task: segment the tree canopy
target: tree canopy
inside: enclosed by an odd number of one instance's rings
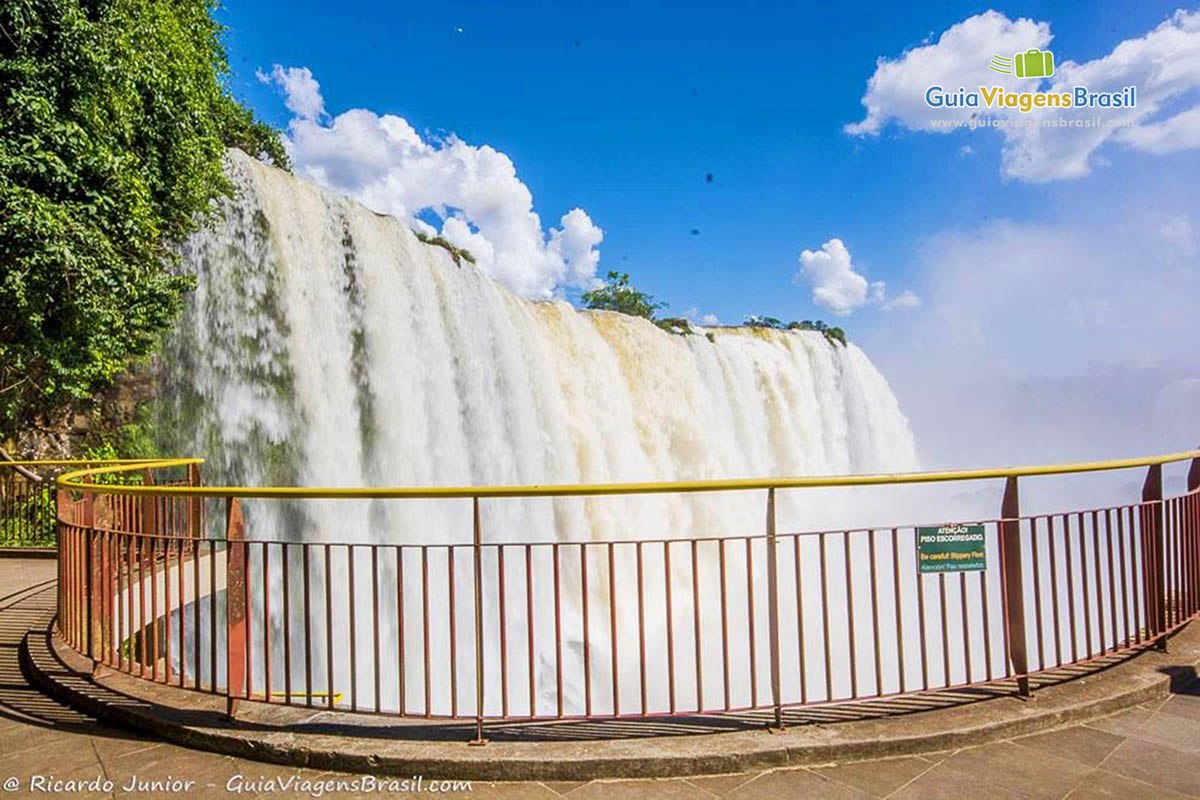
[[[177,272],[173,247],[199,225],[213,198],[232,189],[221,168],[227,144],[287,168],[287,156],[276,133],[233,99],[226,84],[228,67],[212,0],[0,0],[0,430],[26,424],[32,416],[94,394],[136,358],[148,354],[173,318],[191,279]]]

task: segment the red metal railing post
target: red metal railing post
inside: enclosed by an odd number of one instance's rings
[[[1155,639],[1157,648],[1165,651],[1167,646],[1166,631],[1166,594],[1162,579],[1163,575],[1162,468],[1156,464],[1149,467],[1142,491],[1142,505],[1140,510],[1143,550],[1143,594],[1148,628],[1147,637]]]
[[[776,510],[774,488],[769,488],[767,498],[766,522],[767,574],[770,672],[775,729],[783,728],[780,682],[777,565]],[[752,585],[747,591],[753,591]],[[753,629],[749,633],[753,638]]]
[[[472,501],[473,527],[474,591],[476,684],[476,737],[469,744],[479,746],[487,744],[483,734],[484,697],[484,666],[483,614],[482,571],[482,539],[479,497],[474,497]]]
[[[1009,476],[1007,480],[1001,508],[1001,544],[1004,562],[1003,579],[1006,602],[1008,649],[1014,675],[1017,679],[1019,693],[1023,696],[1031,696],[1027,653],[1023,583],[1022,550],[1020,536],[1020,515],[1017,476]]]
[[[190,497],[187,499],[188,505],[188,525],[187,534],[194,544],[203,536],[202,518],[203,506],[203,497]],[[188,469],[188,482],[190,486],[196,487],[202,485],[202,477],[199,464],[189,464]]]
[[[93,672],[99,662],[99,655],[102,651],[103,635],[102,631],[103,585],[102,561],[95,528],[95,494],[85,493],[82,497],[76,522],[82,530],[85,537],[86,581],[85,600],[86,604],[87,650],[86,654],[93,662]],[[90,475],[84,481],[91,482]]]
[[[226,500],[226,588],[227,678],[226,682],[227,716],[233,719],[237,708],[237,698],[246,695],[246,667],[245,662],[247,627],[247,610],[246,606],[247,588],[245,530],[244,520],[239,498],[229,496]]]

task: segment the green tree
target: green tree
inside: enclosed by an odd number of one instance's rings
[[[234,145],[286,169],[287,158],[277,134],[232,99],[226,85],[228,68],[212,0],[0,0],[0,428],[15,428],[74,399],[91,397],[134,359],[148,354],[174,317],[191,279],[178,273],[174,246],[196,228],[215,197],[232,189],[222,170],[225,145]]]
[[[651,295],[639,291],[631,284],[629,274],[609,271],[603,284],[596,288],[582,293],[581,298],[587,308],[595,310],[607,310],[644,318],[654,320],[656,311],[668,305],[664,303],[656,302]]]

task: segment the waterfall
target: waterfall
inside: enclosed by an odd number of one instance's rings
[[[216,222],[188,240],[182,256],[199,283],[164,351],[165,387],[162,404],[173,452],[203,454],[206,483],[419,486],[625,482],[911,470],[917,465],[912,435],[886,382],[858,346],[832,344],[817,332],[720,327],[681,337],[624,314],[578,311],[564,301],[530,301],[516,296],[469,263],[458,265],[445,249],[420,242],[406,225],[231,150],[228,165],[236,196],[220,205]],[[762,533],[763,492],[712,495],[491,500],[483,502],[483,538],[489,542],[596,542]],[[252,539],[407,544],[464,543],[472,538],[469,500],[246,502],[248,534]],[[309,566],[315,579],[326,567],[340,575],[327,599],[314,579],[315,602],[337,606],[363,601],[355,641],[367,645],[373,618],[367,549]],[[792,492],[780,499],[780,530],[806,530],[834,521],[853,496]],[[422,565],[388,551],[376,569],[390,590],[399,578],[419,592]],[[607,592],[607,568],[590,572],[596,627],[616,601],[622,620],[638,611]],[[384,638],[395,643],[400,623],[420,625],[420,597],[406,589],[404,613],[379,611]],[[537,673],[539,687],[553,684],[554,644],[541,635],[535,662],[513,668]],[[621,658],[621,700],[636,689],[636,659]],[[446,664],[449,638],[436,624],[428,660]],[[435,587],[457,555],[437,556],[426,567]],[[582,566],[574,555],[564,563],[564,585],[577,586]],[[576,623],[581,615],[579,591],[572,589],[561,612]],[[614,567],[623,581],[634,567],[629,549],[617,552]],[[572,676],[583,658],[574,633],[565,649]],[[369,656],[356,665],[365,696],[372,699]],[[495,602],[489,598],[487,648],[495,649]],[[534,626],[554,625],[549,604],[539,602]],[[646,607],[661,605],[662,581],[646,588]],[[606,674],[608,649],[593,647],[596,674]],[[312,691],[325,684],[323,643],[318,641],[319,663]],[[663,572],[662,549],[647,554],[645,569]],[[401,681],[420,699],[420,669]],[[433,712],[445,711],[445,689],[436,681]],[[395,688],[381,690],[381,706],[397,708]],[[568,706],[580,706],[578,680],[570,679]],[[473,662],[458,668],[465,688],[473,685]],[[702,554],[701,573],[716,570],[714,551]],[[547,554],[530,569],[539,578],[551,568]],[[273,596],[271,628],[279,626],[280,596]],[[467,550],[455,581],[472,574]],[[736,622],[730,635],[746,637],[745,622]],[[514,579],[514,606],[526,601]],[[339,577],[353,565],[355,586]],[[259,592],[281,592],[274,579]],[[550,709],[538,688],[537,710]],[[505,570],[524,570],[516,556]],[[485,569],[498,570],[493,552]]]

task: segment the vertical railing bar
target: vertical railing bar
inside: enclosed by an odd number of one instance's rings
[[[983,638],[987,681],[991,682],[994,678],[994,669],[992,657],[990,626],[990,608],[987,575],[986,571],[978,572],[982,606]]]
[[[917,551],[914,546],[913,553],[914,572],[917,587],[919,632],[920,640],[920,656],[922,683],[922,690],[927,690],[929,686],[927,655],[927,637],[925,607],[925,583],[924,576],[920,571]]]
[[[218,643],[217,645],[218,630],[217,613],[218,608],[216,587],[217,583],[217,577],[216,552],[217,540],[209,539],[209,548],[210,628],[210,689],[213,693],[217,692]]]
[[[1109,602],[1112,642],[1111,651],[1118,651],[1120,642],[1118,616],[1116,598],[1116,577],[1114,568],[1113,545],[1112,516],[1111,509],[1105,509],[1104,515],[1105,525],[1105,535],[1109,593]]]
[[[1096,612],[1099,641],[1099,654],[1105,654],[1107,639],[1105,625],[1105,616],[1103,602],[1103,583],[1102,562],[1100,552],[1099,516],[1097,511],[1093,510],[1091,515],[1092,519],[1092,536],[1093,566],[1096,581],[1095,590]]]
[[[825,701],[833,700],[832,685],[832,674],[829,620],[829,612],[826,559],[827,560],[826,532],[818,533],[822,611],[824,663],[826,694]]]
[[[374,700],[374,709],[377,714],[382,711],[381,698],[381,670],[380,659],[381,655],[379,618],[381,609],[379,599],[378,545],[373,543],[370,547],[371,559],[372,607],[373,688]]]
[[[358,711],[357,651],[358,651],[356,615],[357,596],[355,574],[356,549],[354,544],[347,544],[345,548],[347,563],[347,594],[349,625],[349,664],[351,695],[351,711]]]
[[[1049,564],[1052,604],[1052,613],[1055,648],[1055,666],[1061,666],[1063,662],[1063,654],[1061,640],[1060,602],[1058,588],[1057,549],[1055,541],[1054,515],[1047,515],[1047,534],[1050,565]]]
[[[700,605],[699,594],[698,543],[696,539],[690,541],[692,579],[693,623],[693,635],[696,682],[696,712],[704,710],[703,693],[703,682]]]
[[[551,544],[553,563],[553,581],[554,603],[555,635],[556,692],[557,716],[562,719],[564,712],[562,650],[561,604],[560,555],[559,543]]]
[[[290,593],[290,558],[289,545],[286,541],[280,544],[282,572],[282,616],[284,667],[284,689],[285,703],[291,704],[293,699],[292,682],[291,631],[290,614],[291,610]]]
[[[766,537],[768,580],[768,621],[770,672],[775,729],[782,729],[782,700],[780,686],[778,576],[777,561],[778,557],[777,546],[775,488],[768,488],[768,495],[766,529]]]
[[[1044,643],[1041,573],[1040,564],[1041,560],[1039,542],[1037,522],[1038,517],[1030,517],[1031,558],[1033,570],[1036,644],[1037,648],[1038,668],[1043,670],[1047,667]]]
[[[948,688],[951,684],[950,660],[948,648],[949,643],[948,634],[948,616],[945,586],[945,573],[938,573],[939,606],[941,621],[941,632],[944,676],[943,683]]]
[[[311,592],[310,586],[311,578],[310,551],[312,546],[307,543],[300,543],[301,550],[303,573],[303,618],[304,640],[305,684],[305,705],[310,708],[314,705],[312,650],[313,645],[311,627],[312,623]]]
[[[585,706],[585,716],[592,717],[592,703],[590,629],[589,587],[588,582],[587,543],[580,543],[581,580],[583,643],[583,659]]]
[[[960,590],[961,620],[961,629],[965,659],[965,682],[970,683],[973,679],[973,669],[969,620],[969,609],[967,601],[967,574],[963,572],[958,572],[958,579]]]
[[[1121,579],[1120,585],[1121,607],[1121,617],[1123,624],[1123,647],[1128,648],[1131,642],[1131,627],[1129,607],[1128,579],[1126,549],[1126,540],[1124,520],[1121,507],[1117,507],[1115,513],[1117,526],[1118,562]]]
[[[449,626],[450,673],[450,684],[451,718],[458,718],[458,698],[457,621],[455,566],[456,554],[454,545],[446,545],[445,550],[447,559]]]
[[[163,541],[163,556],[164,570],[163,574],[164,594],[164,658],[165,662],[164,671],[164,684],[170,684],[172,679],[171,648],[172,641],[171,618],[171,580],[172,576],[170,555],[172,548],[172,541],[169,537]]]
[[[746,573],[747,608],[748,629],[747,638],[750,686],[751,692],[751,707],[758,708],[758,698],[756,636],[753,570],[752,540],[747,536],[744,541],[745,545]]]
[[[801,704],[807,704],[807,680],[804,613],[803,604],[803,592],[802,569],[800,553],[801,549],[801,537],[797,533],[793,538],[796,608],[798,624],[798,657]]]
[[[1090,583],[1088,577],[1087,542],[1085,517],[1083,513],[1075,513],[1078,532],[1079,542],[1080,583],[1085,639],[1085,657],[1090,658],[1094,653],[1092,645],[1092,633]]]
[[[859,697],[858,690],[856,655],[857,645],[855,629],[854,598],[852,575],[850,531],[843,531],[844,555],[844,567],[846,586],[848,627],[849,635],[848,643],[849,651],[849,667],[851,686],[851,698]]]
[[[422,545],[420,549],[421,553],[422,593],[423,635],[423,650],[424,714],[427,718],[431,713],[431,666],[430,643],[429,583],[428,570],[428,546]]]
[[[1062,514],[1062,521],[1065,552],[1064,553],[1065,569],[1067,580],[1068,614],[1071,643],[1071,663],[1079,662],[1077,620],[1075,605],[1074,564],[1070,518],[1068,514]]]
[[[396,545],[394,549],[396,562],[397,651],[398,713],[402,717],[407,715],[406,690],[407,663],[406,656],[404,561],[404,545]]]
[[[506,608],[507,600],[504,553],[506,545],[500,544],[496,546],[497,562],[498,619],[499,629],[501,704],[501,716],[508,718],[508,693],[507,621]]]
[[[670,541],[663,541],[663,560],[665,595],[665,610],[667,661],[668,693],[668,705],[670,712],[674,714],[676,706],[674,642],[674,620],[672,583],[670,553]]]
[[[532,546],[526,543],[525,547],[526,587],[526,627],[528,655],[528,672],[530,716],[533,717],[537,716],[536,710],[535,675],[535,653],[533,604],[534,600],[533,589]]]
[[[327,664],[327,708],[334,708],[335,694],[332,601],[332,577],[331,548],[329,544],[324,544],[324,573],[325,593]]]
[[[720,592],[722,635],[723,689],[724,709],[729,710],[731,706],[729,639],[728,618],[726,560],[726,539],[718,539],[719,548]]]
[[[481,745],[486,742],[483,733],[483,722],[485,710],[485,654],[483,608],[482,561],[482,529],[480,501],[477,496],[472,499],[473,530],[474,592],[475,649],[476,673],[475,677],[476,689],[476,723],[475,738],[471,744]]]
[[[611,650],[611,672],[613,705],[612,712],[613,716],[619,716],[619,673],[617,611],[617,601],[615,581],[615,574],[616,570],[614,542],[607,542],[609,606],[610,615],[609,622]]]
[[[896,528],[891,528],[893,573],[893,587],[895,622],[897,655],[898,686],[901,694],[907,693],[904,642],[902,592],[900,574],[900,562],[898,532]],[[986,619],[986,593],[985,596],[985,621]]]
[[[271,626],[270,599],[272,584],[270,577],[269,543],[263,542],[260,547],[262,560],[263,622],[264,702],[270,703],[272,694],[271,655],[272,647]]]
[[[872,624],[874,651],[874,679],[877,697],[881,697],[883,693],[882,682],[878,604],[876,552],[876,531],[872,528],[869,532],[869,542],[872,616]]]
[[[646,660],[645,635],[645,619],[643,565],[643,552],[642,541],[637,541],[636,547],[637,590],[638,610],[639,645],[640,695],[641,714],[645,715],[647,711]]]

